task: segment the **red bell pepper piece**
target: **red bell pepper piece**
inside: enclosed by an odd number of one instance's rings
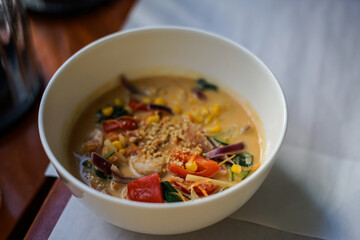
[[[186,169],[174,163],[170,164],[168,167],[169,170],[177,174],[182,177],[186,177],[187,174],[191,174],[199,176],[208,177],[210,177],[220,170],[221,168],[217,162],[212,160],[207,159],[197,156],[194,161],[195,161],[198,167],[197,171],[193,172]]]
[[[131,182],[127,185],[127,195],[129,200],[137,201],[142,202],[158,203],[162,203],[164,202],[162,196],[162,191],[160,183],[160,179],[158,173],[155,173],[138,179]]]
[[[148,104],[142,103],[143,102],[139,102],[132,100],[131,100],[129,104],[129,105],[131,109],[136,111],[139,110],[144,111],[148,111],[149,109]]]
[[[103,126],[103,130],[106,132],[109,132],[117,130],[133,130],[137,128],[137,122],[133,119],[129,118],[126,118],[122,119],[112,119],[106,120],[102,122]]]

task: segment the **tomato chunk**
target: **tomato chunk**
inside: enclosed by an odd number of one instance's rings
[[[221,168],[217,162],[212,160],[207,159],[197,156],[194,161],[197,163],[198,168],[196,172],[190,171],[174,163],[169,165],[168,168],[171,171],[177,174],[182,177],[186,177],[187,174],[191,174],[199,176],[208,177],[210,177],[216,173]]]
[[[129,200],[137,201],[142,202],[159,203],[163,203],[162,192],[160,183],[160,179],[158,173],[155,173],[138,179],[131,182],[127,185],[127,195]]]
[[[105,132],[109,132],[117,130],[133,130],[137,128],[137,123],[134,119],[128,118],[124,118],[126,119],[112,119],[106,120],[102,122],[103,128],[103,129]]]

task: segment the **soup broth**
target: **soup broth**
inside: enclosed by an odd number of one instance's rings
[[[104,193],[129,200],[147,202],[168,202],[187,201],[205,197],[224,190],[242,181],[257,169],[261,163],[261,149],[259,132],[252,118],[238,101],[218,87],[203,79],[193,79],[172,76],[150,77],[129,81],[123,75],[119,85],[91,103],[80,115],[73,127],[70,135],[68,151],[72,172],[93,188]]]

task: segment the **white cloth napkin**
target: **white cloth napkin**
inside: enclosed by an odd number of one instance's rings
[[[214,32],[229,38],[243,45],[262,59],[276,75],[284,90],[287,99],[289,112],[289,125],[285,145],[281,150],[277,161],[265,182],[250,200],[234,214],[225,220],[203,230],[170,237],[176,239],[217,239],[221,237],[225,239],[260,239],[267,238],[302,239],[308,236],[330,239],[356,239],[360,237],[360,155],[360,96],[358,92],[360,88],[360,1],[302,0],[230,0],[226,1],[208,0],[147,0],[138,2],[131,14],[125,28],[159,25],[176,25],[194,27]],[[115,227],[98,218],[72,197],[51,235],[52,239],[82,238],[93,239],[103,238],[108,239],[168,239],[169,236],[154,236],[135,233]],[[295,235],[291,233],[301,234],[306,236]]]

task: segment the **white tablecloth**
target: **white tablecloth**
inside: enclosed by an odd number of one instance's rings
[[[289,118],[288,133],[276,163],[264,184],[246,204],[226,220],[205,229],[192,233],[174,236],[173,239],[217,239],[221,236],[229,238],[261,239],[266,238],[303,239],[307,236],[331,239],[355,239],[360,237],[360,151],[360,38],[360,1],[290,0],[230,0],[226,1],[208,0],[147,0],[138,2],[127,22],[125,29],[143,26],[162,25],[173,25],[194,27],[214,32],[229,38],[241,44],[257,55],[274,72],[283,88],[288,102]],[[165,237],[138,234],[117,228],[97,218],[72,197],[51,235],[51,239],[65,239],[69,236],[91,239],[105,238],[114,239],[169,239]]]

